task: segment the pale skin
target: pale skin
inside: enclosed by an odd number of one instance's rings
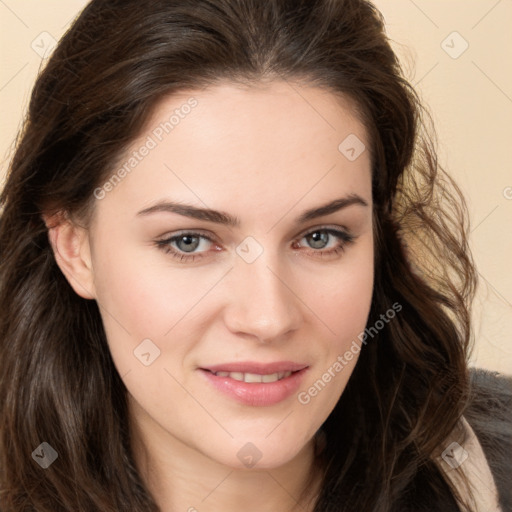
[[[127,155],[140,148],[155,129],[192,96],[198,104],[138,162],[137,166],[95,203],[91,224],[85,227],[69,220],[47,219],[56,260],[73,289],[82,297],[98,301],[114,363],[128,390],[134,454],[142,476],[162,511],[273,511],[312,510],[319,479],[310,487],[309,500],[299,500],[312,466],[315,433],[329,415],[343,391],[357,361],[357,353],[308,404],[300,404],[295,393],[276,404],[264,406],[242,404],[211,386],[199,371],[205,365],[244,361],[262,362],[293,361],[308,365],[299,391],[308,390],[351,345],[366,326],[371,303],[374,266],[370,154],[366,149],[353,162],[337,148],[351,133],[369,148],[366,132],[350,102],[319,88],[276,81],[244,89],[225,83],[202,90],[185,91],[162,100]],[[164,200],[222,211],[240,220],[236,227],[164,211],[138,214]],[[213,241],[202,238],[191,248],[195,261],[179,261],[156,243],[187,231],[210,237]],[[304,212],[348,196],[361,198],[339,210],[296,223]],[[133,353],[145,338],[160,349],[160,355],[146,367]],[[263,252],[249,264],[237,250],[249,236]],[[248,468],[237,454],[250,442],[262,456],[254,467]],[[188,255],[183,238],[166,245],[182,255]],[[355,238],[350,244],[324,230],[346,231]],[[344,243],[344,250],[332,251]]]

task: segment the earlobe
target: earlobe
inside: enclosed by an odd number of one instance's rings
[[[57,219],[54,217],[50,218],[43,216],[45,222],[48,228],[48,235],[56,262],[71,286],[78,295],[86,299],[95,299],[95,291],[88,230],[77,225],[67,218],[60,217]]]

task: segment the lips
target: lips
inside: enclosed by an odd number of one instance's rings
[[[309,365],[287,361],[270,363],[243,362],[239,363],[227,363],[200,368],[201,372],[215,389],[243,404],[254,406],[267,406],[276,404],[286,399],[298,389],[305,373]]]
[[[263,375],[289,371],[293,372],[301,370],[307,367],[309,365],[288,361],[280,361],[269,363],[247,362],[237,362],[227,363],[204,367],[202,368],[213,373],[222,372],[232,373],[230,372],[249,373]]]

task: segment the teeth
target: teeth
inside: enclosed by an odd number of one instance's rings
[[[292,372],[291,371],[281,372],[271,374],[263,375],[249,373],[233,372],[228,372],[220,371],[215,373],[216,376],[223,377],[228,377],[238,381],[242,381],[248,383],[268,383],[275,382],[282,379],[290,376]]]
[[[244,374],[243,375],[243,380],[248,383],[261,383],[262,381],[262,375],[246,373]]]

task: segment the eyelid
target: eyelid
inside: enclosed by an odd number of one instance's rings
[[[206,230],[196,229],[184,229],[171,233],[165,234],[155,239],[155,243],[162,243],[169,242],[179,237],[189,235],[194,236],[196,235],[206,239],[213,243],[218,243],[217,238],[212,232]]]
[[[163,235],[157,238],[157,241],[167,241],[173,238],[185,235],[200,235],[210,241],[219,243],[216,236],[211,231],[200,229],[190,228],[192,229],[183,229],[178,231]],[[300,234],[293,238],[293,241],[308,235],[315,231],[331,229],[338,231],[342,230],[348,235],[352,235],[351,230],[344,225],[326,224],[319,224],[306,229],[300,233]]]
[[[319,250],[304,248],[299,252],[304,252],[313,256],[322,258],[337,255],[344,252],[348,246],[353,243],[359,237],[351,233],[351,231],[344,226],[332,225],[317,225],[309,228],[293,239],[293,244],[296,245],[298,241],[316,232],[323,231],[338,239],[339,243],[337,247],[326,250]],[[188,230],[184,229],[154,241],[158,248],[183,263],[188,263],[208,257],[209,250],[197,253],[192,252],[188,253],[173,248],[171,245],[175,240],[187,235],[205,239],[211,243],[221,245],[216,242],[216,237],[211,235],[211,232],[199,229],[195,230]]]
[[[352,234],[350,229],[343,225],[337,225],[322,224],[314,226],[307,229],[300,234],[297,238],[301,238],[316,231],[327,230],[331,229],[338,231],[342,231],[349,235]]]

